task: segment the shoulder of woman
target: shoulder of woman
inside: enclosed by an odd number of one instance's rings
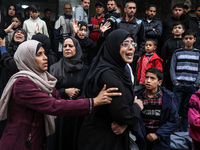
[[[114,85],[121,83],[121,81],[119,77],[115,71],[111,69],[105,71],[101,74],[100,78],[104,83]]]

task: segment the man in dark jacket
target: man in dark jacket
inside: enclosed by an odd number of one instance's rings
[[[117,24],[116,19],[120,18],[120,14],[117,10],[116,12],[116,7],[117,5],[115,1],[116,0],[108,0],[107,4],[107,8],[108,12],[106,14],[105,12],[104,20],[103,18],[102,22],[104,25],[107,21],[110,22],[111,26],[111,28],[107,31],[104,33],[106,37],[110,32],[111,32],[116,29],[117,29]]]
[[[163,28],[162,43],[163,43],[169,39],[172,39],[173,37],[172,31],[173,27],[173,25],[174,23],[179,21],[180,22],[184,24],[184,19],[182,15],[183,15],[183,5],[181,4],[175,4],[172,10],[173,15],[171,16],[173,17],[169,17],[165,19],[162,23]]]
[[[145,39],[153,39],[158,45],[158,39],[161,37],[162,33],[162,25],[161,21],[160,21],[155,18],[156,14],[157,6],[153,4],[151,5],[149,5],[148,9],[146,11],[146,16],[147,17],[143,18],[143,22],[145,31]]]
[[[188,19],[186,26],[186,29],[191,29],[195,30],[197,34],[196,33],[197,37],[200,37],[200,4],[195,7],[195,11],[196,17],[191,17],[193,18]]]
[[[136,72],[137,61],[140,55],[140,58],[145,52],[144,46],[145,44],[145,37],[144,26],[142,22],[143,21],[138,19],[134,16],[136,12],[136,3],[134,2],[127,2],[125,6],[124,10],[126,14],[125,17],[118,19],[117,20],[117,24],[118,22],[117,28],[126,30],[132,34],[133,36],[134,42],[136,42],[138,46],[137,48],[136,46],[136,50],[133,62],[131,65],[132,68],[134,73]]]
[[[172,99],[172,95],[173,93],[165,89],[162,89],[160,86],[162,83],[163,74],[162,73],[159,69],[155,68],[151,68],[146,71],[145,81],[145,85],[146,89],[141,90],[137,92],[136,91],[136,96],[142,100],[143,102],[144,108],[141,113],[142,118],[141,123],[141,124],[137,137],[137,141],[136,141],[141,150],[153,150],[151,149],[158,150],[170,150],[170,134],[172,134],[174,130],[178,127],[178,116],[176,107]]]

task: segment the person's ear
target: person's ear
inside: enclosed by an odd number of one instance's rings
[[[127,8],[124,8],[124,12],[126,13],[127,12]]]
[[[158,49],[157,48],[156,44],[155,46],[154,44],[154,50]]]
[[[162,83],[162,80],[159,80],[158,83],[159,87]]]

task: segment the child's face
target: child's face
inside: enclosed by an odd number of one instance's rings
[[[154,50],[156,50],[157,46],[156,47],[153,41],[146,41],[145,46],[146,53],[149,54],[153,53]]]
[[[179,36],[183,34],[185,30],[183,29],[182,25],[176,25],[175,27],[174,25],[172,32],[175,36]]]
[[[30,11],[30,14],[31,18],[36,19],[37,19],[40,14],[40,12],[36,11],[37,12]]]
[[[152,91],[153,90],[157,90],[158,86],[160,86],[162,84],[162,80],[158,80],[158,78],[156,74],[149,72],[147,72],[145,76],[145,85],[146,89]]]
[[[21,24],[21,23],[18,18],[12,18],[12,22],[15,22],[14,28],[18,28]]]
[[[183,37],[183,41],[185,45],[186,50],[187,49],[191,49],[193,47],[193,43],[196,41],[196,37],[195,39],[193,35],[186,35]]]
[[[79,30],[77,34],[80,39],[84,39],[86,35],[87,31],[87,30],[86,26],[82,26]]]

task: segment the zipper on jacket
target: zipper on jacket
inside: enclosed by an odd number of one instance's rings
[[[30,148],[32,144],[31,142],[32,136],[31,138],[31,133],[30,133],[26,142],[25,146],[28,148]]]

